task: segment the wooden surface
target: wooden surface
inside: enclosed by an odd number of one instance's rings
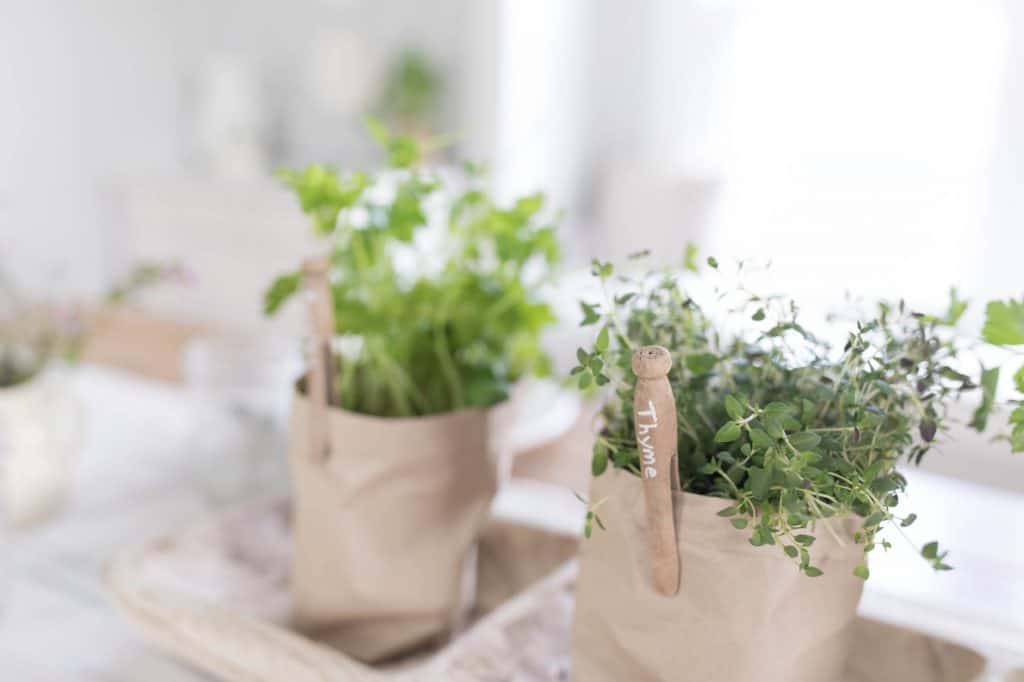
[[[93,330],[83,350],[84,361],[131,372],[140,376],[167,382],[181,383],[183,379],[181,355],[188,341],[204,333],[207,329],[198,324],[191,324],[162,319],[131,309],[117,311],[106,311],[95,315],[89,320]]]
[[[236,682],[343,680],[352,682],[449,680],[466,648],[461,639],[494,639],[476,630],[499,630],[523,609],[518,599],[527,589],[541,584],[575,554],[576,538],[516,524],[493,523],[483,536],[478,580],[479,608],[465,634],[438,651],[424,652],[407,661],[372,668],[323,645],[295,634],[291,629],[287,568],[290,561],[289,501],[282,499],[247,505],[198,526],[162,537],[137,549],[122,553],[107,571],[107,582],[122,609],[150,640],[201,669]]]
[[[288,627],[288,502],[283,500],[247,505],[194,528],[170,534],[122,556],[112,564],[107,578],[121,605],[147,636],[166,650],[229,682],[558,682],[567,679],[571,664],[569,632],[572,626],[575,539],[513,523],[495,523],[484,535],[480,575],[481,603],[486,605],[466,631],[441,649],[383,667],[368,667],[324,646],[293,634]],[[977,682],[986,662],[978,653],[917,633],[860,619],[852,631],[853,650],[841,682]]]

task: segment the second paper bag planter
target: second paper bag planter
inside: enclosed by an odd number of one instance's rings
[[[841,545],[819,524],[815,549],[824,575],[808,579],[781,553],[749,545],[747,534],[738,531],[717,513],[733,503],[727,500],[675,491],[673,498],[680,563],[680,582],[677,594],[664,596],[654,588],[647,538],[642,479],[622,469],[610,469],[592,482],[591,501],[605,500],[600,515],[606,530],[596,529],[583,544],[572,645],[574,682],[663,682],[667,680],[700,680],[704,682],[825,682],[841,679],[863,584],[851,571],[863,558],[863,550],[852,541],[852,530],[835,519],[829,520],[838,536],[850,538]]]
[[[296,622],[300,629],[358,659],[371,662],[389,658],[442,637],[470,606],[462,596],[473,591],[462,579],[471,574],[476,545],[498,485],[499,466],[488,447],[488,409],[468,409],[446,414],[409,418],[383,418],[358,414],[332,407],[326,411],[328,454],[320,457],[310,442],[310,402],[299,390],[293,402],[289,455],[294,489],[294,555],[291,578]]]
[[[667,348],[647,345],[632,352],[632,368],[636,378],[632,412],[639,458],[638,475],[616,467],[592,480],[591,503],[601,508],[601,525],[583,545],[572,644],[574,682],[660,682],[685,679],[706,682],[839,682],[847,660],[863,581],[852,574],[864,554],[854,541],[856,518],[820,520],[816,531],[829,522],[831,532],[816,532],[816,553],[823,575],[809,579],[782,553],[754,546],[720,513],[734,503],[730,500],[681,492],[677,451],[677,407],[668,378],[672,362]]]

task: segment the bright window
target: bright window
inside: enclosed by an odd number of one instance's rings
[[[808,0],[741,4],[736,15],[729,153],[725,165],[726,187],[711,243],[719,254],[771,257],[776,264],[772,285],[814,305],[829,306],[846,290],[865,297],[891,296],[901,292],[918,305],[941,305],[950,284],[968,284],[977,276],[980,260],[979,230],[985,215],[987,177],[996,131],[1008,39],[999,3],[977,1],[935,2],[918,1],[837,3]]]

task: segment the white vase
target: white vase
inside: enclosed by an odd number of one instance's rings
[[[44,519],[58,509],[65,500],[70,487],[72,462],[82,440],[82,411],[79,403],[69,388],[66,376],[58,371],[46,371],[30,380],[14,386],[0,389],[0,504],[7,522],[16,525],[25,525]]]

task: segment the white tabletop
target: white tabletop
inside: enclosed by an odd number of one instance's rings
[[[102,587],[101,572],[104,561],[120,547],[132,545],[200,518],[214,506],[198,492],[191,463],[182,447],[189,435],[189,406],[183,391],[104,370],[85,368],[78,370],[72,381],[89,414],[86,444],[78,458],[72,497],[66,510],[53,521],[15,533],[7,530],[0,558],[0,679],[22,682],[192,682],[206,679],[147,646],[114,608]]]
[[[199,482],[210,463],[198,462],[188,447],[194,407],[186,391],[89,366],[77,370],[72,382],[89,409],[89,434],[77,466],[75,487],[70,505],[62,515],[47,524],[16,533],[7,532],[0,558],[0,680],[31,682],[193,682],[207,678],[167,658],[144,642],[112,605],[101,586],[102,563],[117,550],[201,519],[227,502],[214,499]],[[866,615],[912,626],[974,646],[991,658],[994,673],[1024,662],[1024,496],[912,470],[906,503],[920,518],[908,531],[918,545],[936,538],[951,551],[952,572],[934,574],[912,547],[895,536],[891,553],[876,552],[861,611]],[[575,531],[580,526],[580,507],[569,492],[540,484],[520,484],[506,491],[495,503],[499,512]]]
[[[900,502],[906,511],[918,512],[919,519],[906,533],[919,545],[935,539],[950,552],[948,560],[955,570],[935,573],[917,553],[916,548],[899,537],[891,538],[894,548],[888,554],[880,551],[872,556],[871,577],[861,604],[861,612],[885,620],[906,624],[974,647],[986,654],[994,671],[1004,671],[1014,666],[1024,666],[1024,496],[920,471],[907,470],[908,491]]]

